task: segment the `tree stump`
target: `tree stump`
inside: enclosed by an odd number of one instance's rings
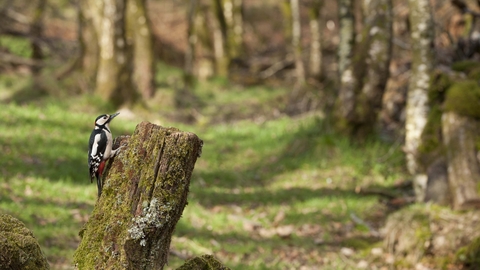
[[[82,240],[74,256],[75,265],[79,269],[162,269],[167,262],[171,238],[174,228],[180,217],[187,202],[190,179],[196,160],[200,155],[203,142],[193,133],[183,132],[174,128],[166,128],[143,122],[137,126],[133,136],[121,136],[115,140],[114,148],[120,145],[126,145],[109,164],[104,173],[104,185],[102,194],[98,200],[90,218],[80,233]]]
[[[7,214],[0,214],[0,269],[12,269],[41,270],[50,269],[47,260],[43,254],[37,241],[30,230],[20,221]]]
[[[476,139],[479,129],[479,125],[476,120],[470,117],[460,115],[454,112],[445,112],[442,117],[442,133],[447,153],[448,165],[448,178],[453,204],[453,208],[458,210],[476,207],[480,207],[480,199],[478,189],[480,177],[480,170],[476,154]]]

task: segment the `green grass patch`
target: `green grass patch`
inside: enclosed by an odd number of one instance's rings
[[[172,243],[172,248],[189,257],[208,253],[214,255],[232,269],[282,269],[308,266],[334,269],[350,267],[338,254],[341,247],[349,247],[359,254],[368,254],[368,249],[376,245],[379,239],[371,238],[366,227],[355,225],[350,216],[352,213],[368,222],[381,223],[374,218],[382,218],[382,209],[377,196],[358,195],[354,190],[359,186],[389,187],[394,181],[405,177],[403,155],[398,147],[372,139],[361,144],[355,143],[331,131],[321,117],[314,114],[293,118],[270,113],[281,108],[281,99],[288,93],[289,89],[258,87],[246,88],[216,81],[201,82],[192,95],[199,101],[193,110],[206,119],[195,124],[180,124],[168,117],[175,107],[175,88],[182,74],[176,68],[159,73],[160,87],[156,97],[151,102],[158,102],[155,114],[138,107],[132,118],[127,118],[127,113],[119,115],[111,125],[113,136],[131,134],[140,121],[146,120],[196,133],[204,142],[203,155],[198,160],[192,177],[188,204],[178,225]],[[13,103],[1,104],[0,117],[0,185],[0,211],[11,214],[26,223],[38,239],[54,269],[71,269],[72,255],[80,240],[78,233],[92,211],[96,195],[96,186],[90,183],[87,166],[87,143],[96,115],[114,112],[98,110],[105,107],[90,96],[84,95],[62,100],[51,96],[22,105]],[[183,263],[184,259],[171,255],[168,269],[174,269]],[[3,81],[0,86],[8,87],[11,82]],[[193,108],[186,108],[183,113],[190,113]]]

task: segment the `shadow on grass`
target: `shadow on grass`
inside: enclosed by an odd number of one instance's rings
[[[252,202],[266,202],[271,203],[290,202],[296,200],[304,200],[312,197],[325,196],[359,196],[353,192],[355,186],[347,183],[353,182],[354,178],[360,178],[373,173],[382,175],[386,177],[395,173],[397,169],[402,167],[403,157],[398,150],[386,158],[393,164],[383,162],[379,164],[379,155],[383,154],[389,150],[390,146],[371,139],[362,144],[353,142],[347,138],[331,132],[326,124],[318,118],[305,125],[301,125],[295,132],[280,134],[273,139],[269,138],[251,145],[242,144],[254,135],[244,134],[228,134],[230,140],[236,142],[221,144],[214,142],[218,157],[215,165],[203,170],[194,172],[193,184],[197,179],[204,181],[207,188],[193,188],[201,203],[208,206],[217,203]],[[320,175],[324,173],[333,174],[336,167],[344,168],[348,177],[338,180],[352,187],[352,191],[334,189],[336,188],[317,190],[307,188],[301,189],[287,189],[274,193],[268,191],[268,187],[280,175],[286,175],[294,182],[301,178],[302,169],[315,170],[320,174],[309,180],[312,184],[325,180],[328,176]],[[233,153],[239,150],[240,145],[253,149],[253,153],[240,159],[248,159],[253,157],[255,161],[246,166],[222,166],[222,159],[235,158]],[[250,193],[242,191],[251,187],[263,190],[257,193]],[[214,187],[221,190],[230,190],[233,192],[225,192],[213,191],[208,187]],[[332,187],[338,186],[337,183],[332,183]],[[235,190],[242,195],[235,195]],[[299,175],[295,175],[297,171]]]

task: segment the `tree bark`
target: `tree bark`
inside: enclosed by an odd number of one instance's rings
[[[349,119],[353,117],[355,102],[355,87],[356,83],[354,75],[354,69],[352,65],[353,50],[355,41],[355,30],[354,23],[355,19],[353,11],[354,6],[353,4],[353,0],[340,0],[338,3],[339,12],[340,42],[338,48],[338,67],[340,86],[338,95],[337,108],[340,118],[345,119]]]
[[[362,86],[356,102],[355,115],[355,121],[359,126],[357,132],[368,135],[374,130],[382,103],[382,99],[385,91],[387,81],[389,77],[389,68],[392,52],[392,41],[393,33],[392,26],[393,22],[392,7],[392,0],[371,0],[363,2],[364,14],[369,14],[369,16],[365,16],[366,20],[364,24],[366,27],[363,39],[364,47],[366,51],[365,68],[365,75],[357,78],[357,81],[362,81]]]
[[[190,0],[189,13],[188,11],[187,20],[188,25],[187,28],[187,47],[185,55],[185,60],[184,73],[183,78],[186,91],[193,89],[195,76],[195,71],[194,73],[195,67],[196,49],[197,39],[198,39],[196,31],[196,25],[195,21],[199,7],[199,0]]]
[[[442,133],[447,153],[448,165],[448,177],[453,203],[453,208],[458,210],[471,208],[480,206],[480,198],[478,189],[480,182],[480,169],[477,158],[476,151],[476,139],[480,129],[478,122],[474,119],[470,117],[460,115],[454,112],[443,112],[442,119]]]
[[[137,101],[138,97],[137,88],[148,89],[152,90],[153,70],[151,59],[147,61],[148,51],[141,48],[151,47],[148,41],[148,35],[143,35],[148,21],[145,14],[141,15],[142,0],[134,0],[139,16],[136,21],[136,31],[132,31],[131,42],[127,42],[126,23],[127,0],[108,0],[102,1],[86,0],[79,2],[79,36],[81,51],[81,71],[86,82],[83,88],[94,89],[94,93],[105,101],[111,102],[114,106],[131,105]],[[142,84],[135,85],[132,81],[140,78],[140,73],[142,77]],[[140,41],[139,35],[147,38]],[[133,62],[134,57],[138,57],[137,62]],[[135,51],[132,43],[139,51]],[[145,91],[144,95],[150,94]],[[133,32],[138,32],[135,36]]]
[[[100,50],[99,37],[97,31],[100,27],[101,9],[95,6],[100,3],[95,0],[78,1],[79,38],[80,56],[80,71],[82,74],[83,80],[81,84],[85,91],[89,91],[95,88],[95,83],[99,62],[99,54]]]
[[[133,72],[132,76],[133,84],[137,92],[141,94],[143,99],[146,100],[153,96],[155,88],[154,89],[155,59],[153,49],[153,39],[150,22],[146,13],[146,0],[127,0],[127,11],[126,15],[127,33],[127,39],[129,46],[133,51]]]
[[[74,256],[74,261],[79,269],[162,269],[167,262],[171,238],[174,228],[180,217],[187,202],[187,197],[191,175],[197,158],[201,152],[202,142],[194,133],[182,132],[174,128],[165,128],[148,123],[142,122],[137,127],[132,137],[125,136],[116,139],[115,145],[126,144],[125,148],[110,162],[104,174],[104,186],[102,194],[98,200],[91,216],[81,233],[82,240]]]
[[[292,18],[291,16],[292,24],[292,48],[294,56],[295,62],[296,83],[301,86],[301,85],[305,84],[305,69],[302,57],[301,33],[300,9],[299,0],[290,0],[291,10]]]
[[[96,85],[95,92],[105,100],[110,101],[117,106],[125,104],[131,104],[135,101],[136,93],[132,83],[132,55],[127,46],[125,30],[125,24],[126,0],[104,0],[103,5],[100,29],[98,29],[98,35],[100,38],[100,55],[98,71],[96,79]]]
[[[320,79],[322,75],[323,56],[322,53],[323,26],[324,22],[323,17],[321,14],[323,5],[323,0],[314,0],[311,7],[309,9],[309,14],[311,38],[310,53],[309,72],[309,76],[318,79]]]
[[[40,41],[42,36],[43,28],[43,15],[45,10],[46,4],[46,0],[39,0],[38,4],[35,10],[33,18],[30,26],[31,42],[32,53],[31,58],[35,61],[39,61],[43,59],[43,54],[42,49],[40,45]],[[40,73],[41,67],[40,65],[31,65],[31,71],[35,77]],[[36,83],[35,87],[39,86]]]
[[[423,201],[425,196],[425,189],[427,182],[427,177],[424,171],[421,169],[417,160],[418,152],[418,148],[420,144],[422,132],[427,122],[427,118],[429,110],[428,99],[428,89],[430,84],[433,68],[433,51],[434,25],[429,0],[409,0],[409,4],[410,12],[409,16],[411,28],[412,62],[406,108],[406,131],[405,144],[404,148],[406,152],[407,169],[414,177],[414,184],[417,201]]]
[[[344,29],[341,29],[341,43],[339,50],[340,89],[337,104],[337,128],[342,131],[352,136],[362,139],[371,134],[375,129],[379,112],[382,104],[382,100],[389,74],[389,66],[392,50],[392,5],[391,0],[372,0],[363,2],[363,13],[368,13],[363,22],[364,28],[359,36],[358,41],[353,44],[353,37],[355,33],[353,24],[355,20],[352,10],[345,12],[347,8],[354,9],[353,3],[349,2],[340,7]]]

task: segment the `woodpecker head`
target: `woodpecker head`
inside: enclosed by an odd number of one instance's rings
[[[109,122],[119,114],[118,112],[116,113],[111,115],[107,114],[104,114],[97,117],[95,121],[95,127],[101,127],[106,126],[108,127]]]

